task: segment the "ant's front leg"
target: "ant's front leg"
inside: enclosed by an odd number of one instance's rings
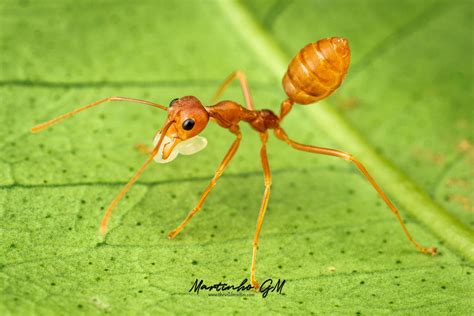
[[[125,186],[108,206],[104,214],[101,222],[100,229],[101,234],[105,237],[107,230],[107,226],[113,210],[119,202],[125,195],[131,187],[137,180],[146,168],[151,162],[157,154],[165,136],[173,121],[164,124],[163,133],[157,143],[153,149],[150,153],[146,161],[138,170]]]
[[[240,130],[238,126],[230,127],[230,131],[236,135],[237,137],[232,144],[224,158],[217,169],[213,177],[200,198],[196,206],[189,212],[187,216],[179,226],[175,229],[168,233],[168,238],[170,239],[174,238],[185,226],[196,213],[199,212],[205,200],[212,189],[215,185],[218,179],[222,174],[224,170],[236,152],[239,146],[242,137]]]
[[[151,150],[147,145],[143,144],[137,144],[133,147],[135,147],[135,149],[141,153],[146,154],[150,154],[152,152],[152,148]]]

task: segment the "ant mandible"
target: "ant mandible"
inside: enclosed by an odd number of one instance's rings
[[[260,153],[264,175],[264,192],[257,221],[253,244],[253,253],[251,267],[251,283],[254,288],[260,288],[255,276],[257,247],[262,224],[270,195],[271,177],[266,148],[269,130],[273,130],[275,136],[297,150],[338,157],[352,162],[366,178],[397,218],[407,238],[420,252],[435,255],[437,250],[433,247],[424,248],[414,240],[408,231],[398,211],[362,164],[350,154],[342,151],[297,143],[288,137],[281,125],[283,118],[291,111],[293,104],[310,104],[327,97],[339,87],[347,72],[350,61],[350,51],[347,39],[336,37],[331,37],[309,44],[299,51],[290,64],[283,78],[282,84],[288,98],[281,103],[279,116],[267,109],[255,110],[245,75],[240,71],[233,72],[221,85],[214,96],[213,102],[217,101],[219,97],[233,80],[239,79],[245,100],[246,108],[233,101],[222,101],[210,106],[203,106],[195,96],[186,96],[172,100],[168,108],[164,106],[148,101],[124,97],[109,97],[92,103],[32,128],[32,132],[36,132],[87,109],[109,101],[123,101],[139,103],[151,106],[167,111],[168,115],[163,127],[154,138],[154,146],[145,162],[110,204],[104,214],[100,227],[102,235],[106,234],[108,221],[114,208],[153,159],[163,164],[172,160],[180,153],[187,155],[192,154],[204,148],[208,142],[202,137],[198,136],[206,127],[210,119],[237,136],[196,205],[179,226],[168,234],[169,239],[174,238],[199,211],[210,192],[238,149],[242,138],[239,126],[240,121],[248,122],[252,128],[258,132],[262,143]]]

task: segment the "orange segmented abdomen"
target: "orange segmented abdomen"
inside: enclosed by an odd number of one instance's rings
[[[282,81],[283,87],[290,101],[300,104],[309,104],[325,98],[335,91],[341,84],[347,72],[350,61],[350,51],[348,41],[343,38],[333,37],[320,40],[314,43],[309,44],[299,51],[290,63]]]

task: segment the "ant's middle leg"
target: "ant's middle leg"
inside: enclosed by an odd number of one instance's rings
[[[234,72],[231,75],[225,79],[216,92],[211,100],[211,103],[216,102],[221,94],[222,94],[231,82],[236,79],[240,79],[239,80],[244,97],[246,104],[247,108],[250,110],[255,110],[250,92],[249,86],[245,75],[242,71],[238,70]]]
[[[259,134],[262,142],[262,145],[260,153],[264,175],[264,182],[265,188],[257,221],[256,229],[254,238],[253,243],[253,251],[251,269],[251,285],[257,290],[260,286],[256,280],[255,276],[256,264],[256,257],[259,240],[259,237],[264,217],[267,207],[270,195],[271,179],[270,167],[269,166],[266,148],[266,143],[268,139],[268,133],[264,132]]]
[[[187,216],[179,226],[175,229],[169,232],[168,237],[170,239],[174,238],[185,226],[195,214],[199,212],[205,200],[212,189],[215,185],[218,179],[222,174],[224,170],[236,152],[239,146],[242,136],[239,127],[235,126],[229,130],[237,136],[237,137],[229,149],[223,160],[220,164],[215,173],[213,177],[200,198],[196,206],[189,212]]]

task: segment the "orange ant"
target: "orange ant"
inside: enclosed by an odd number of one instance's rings
[[[233,72],[221,85],[214,96],[214,103],[233,80],[238,79],[245,99],[246,107],[232,101],[222,101],[210,106],[203,106],[195,96],[187,96],[171,100],[168,108],[148,101],[124,97],[109,97],[92,103],[32,128],[32,132],[36,132],[87,109],[109,101],[124,101],[144,104],[168,111],[168,116],[163,127],[155,136],[154,146],[145,162],[110,204],[104,214],[100,227],[101,234],[105,236],[109,219],[114,208],[153,159],[161,163],[166,163],[174,159],[179,153],[187,155],[195,153],[204,148],[208,142],[202,137],[198,136],[206,127],[210,119],[236,135],[235,139],[198,202],[179,226],[168,234],[169,239],[174,238],[199,211],[208,195],[239,147],[242,136],[239,127],[241,121],[249,123],[251,127],[259,133],[262,144],[260,153],[264,174],[265,189],[258,217],[253,244],[253,253],[251,267],[251,283],[254,288],[260,288],[255,276],[257,247],[262,224],[270,195],[271,177],[266,148],[269,130],[273,130],[276,137],[296,149],[313,153],[334,156],[353,162],[381,197],[397,218],[406,236],[420,252],[435,255],[437,250],[432,247],[424,248],[414,240],[406,228],[398,211],[362,164],[350,154],[337,150],[301,144],[290,139],[281,126],[282,119],[291,111],[293,104],[309,104],[326,98],[340,86],[347,72],[350,61],[350,51],[348,42],[345,38],[331,37],[309,44],[299,51],[290,64],[282,82],[288,98],[282,102],[279,116],[267,109],[255,110],[245,75],[240,71]]]

